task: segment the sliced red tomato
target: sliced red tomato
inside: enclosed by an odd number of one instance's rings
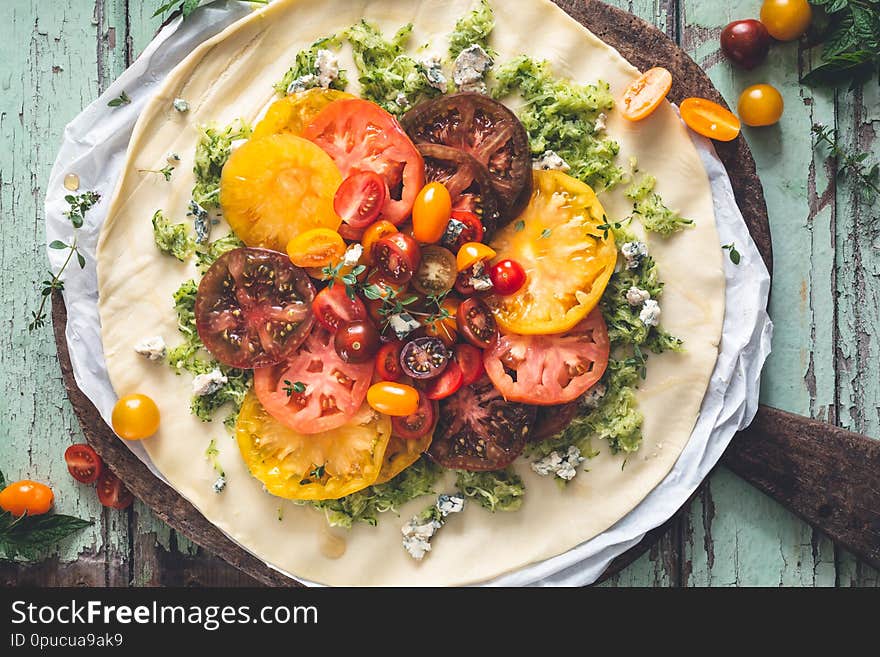
[[[222,255],[205,274],[198,288],[194,310],[198,334],[208,351],[223,364],[238,368],[264,367],[283,361],[303,342],[314,322],[311,304],[315,294],[313,285],[305,272],[291,263],[287,255],[272,251],[254,248],[239,248]]]
[[[90,484],[94,483],[98,478],[103,468],[103,464],[102,460],[92,447],[86,444],[75,444],[67,448],[64,455],[65,462],[70,473],[78,482]]]
[[[352,298],[348,295],[344,285],[337,282],[331,287],[326,287],[315,296],[312,306],[315,316],[323,327],[335,332],[343,325],[356,320],[364,320],[367,316],[366,308],[358,296]]]
[[[96,486],[97,493],[100,503],[107,507],[117,509],[124,509],[130,506],[133,502],[133,496],[122,481],[109,469],[104,469],[98,478]]]
[[[334,201],[334,210],[351,229],[365,229],[377,219],[388,197],[388,188],[384,179],[378,174],[372,171],[355,172],[343,181],[336,193]]]
[[[401,349],[403,345],[400,341],[394,341],[385,344],[380,348],[376,356],[376,362],[375,371],[377,376],[382,380],[395,382],[399,381],[403,373],[401,369],[400,360]]]
[[[422,388],[424,397],[431,400],[439,400],[447,398],[459,390],[463,384],[463,371],[453,359],[447,365],[442,374],[425,382]]]
[[[487,373],[495,386],[508,401],[539,405],[556,405],[572,401],[592,387],[604,374],[609,358],[610,344],[604,319],[598,308],[567,333],[555,335],[529,335],[501,334],[492,347],[484,353],[484,363]]]
[[[331,156],[344,178],[357,171],[373,171],[385,180],[389,193],[382,207],[380,217],[398,226],[410,215],[417,196],[425,184],[424,163],[423,158],[395,118],[375,104],[361,99],[347,99],[333,102],[322,110],[304,132],[304,137],[315,143]]]
[[[418,440],[433,430],[436,418],[436,411],[434,403],[428,398],[420,394],[418,409],[413,414],[406,416],[402,416],[392,417],[392,435],[407,440]]]
[[[254,370],[254,389],[263,407],[280,423],[300,433],[311,434],[338,428],[347,423],[363,404],[371,381],[374,365],[373,361],[358,364],[346,363],[335,351],[333,333],[322,327],[315,327],[306,341],[289,361],[272,367]]]
[[[485,371],[483,363],[483,358],[482,351],[475,347],[469,344],[456,344],[454,350],[454,360],[461,369],[463,377],[462,385],[469,385],[481,378]]]

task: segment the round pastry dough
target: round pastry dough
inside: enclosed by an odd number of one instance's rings
[[[401,524],[429,503],[426,497],[409,503],[397,516],[383,513],[376,528],[361,524],[349,530],[329,529],[321,512],[270,496],[250,474],[221,422],[203,423],[189,413],[190,379],[136,355],[132,347],[143,339],[161,334],[170,346],[180,342],[171,296],[184,279],[197,275],[193,263],[182,264],[154,249],[150,218],[157,208],[183,221],[194,182],[190,163],[200,123],[257,119],[274,98],[272,84],[282,77],[298,52],[320,37],[335,33],[365,17],[390,33],[409,21],[415,25],[411,44],[431,43],[432,51],[443,56],[454,22],[474,5],[473,0],[276,0],[201,45],[169,75],[141,115],[130,144],[125,172],[116,190],[98,248],[99,305],[106,362],[115,391],[120,395],[136,391],[151,395],[162,411],[161,431],[143,443],[151,459],[172,485],[222,531],[270,565],[294,576],[330,585],[456,585],[480,582],[561,553],[601,533],[633,509],[670,471],[693,429],[717,355],[724,311],[724,278],[708,178],[688,134],[671,105],[663,104],[649,120],[631,124],[612,111],[606,129],[620,144],[619,163],[635,155],[642,170],[654,173],[665,203],[695,221],[695,226],[665,240],[652,235],[645,238],[667,285],[662,301],[664,327],[685,341],[686,353],[651,356],[648,376],[636,395],[645,416],[644,443],[637,454],[612,456],[604,442],[595,441],[601,453],[562,491],[551,478],[537,477],[522,459],[515,466],[527,485],[526,501],[518,512],[493,514],[471,503],[435,539],[433,552],[420,563],[411,559],[401,546]],[[625,59],[548,0],[493,3],[498,23],[491,39],[500,63],[520,54],[551,60],[554,72],[580,82],[608,81],[616,98],[639,73]],[[214,469],[203,453],[213,437],[229,484],[221,494],[213,493]],[[169,183],[136,170],[160,168],[169,151],[184,157]],[[631,206],[620,190],[600,196],[611,217],[626,217]],[[339,56],[352,81],[348,90],[357,94],[356,72],[347,46]],[[191,108],[187,114],[173,110],[172,100],[185,97]],[[225,234],[226,226],[216,226],[214,237]],[[453,490],[449,479],[437,491]]]

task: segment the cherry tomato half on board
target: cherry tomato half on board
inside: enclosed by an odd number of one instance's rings
[[[133,495],[119,478],[109,469],[105,469],[98,478],[96,488],[99,500],[101,504],[107,507],[117,509],[124,509],[130,506],[133,501]]]
[[[627,88],[622,99],[622,113],[625,118],[631,121],[640,121],[651,115],[660,105],[670,91],[672,83],[672,75],[667,69],[660,67],[654,67],[645,72]]]
[[[68,469],[71,475],[79,482],[89,484],[94,483],[98,478],[103,468],[103,464],[102,460],[92,447],[86,444],[74,444],[67,448],[64,454],[64,458]]]
[[[708,138],[726,142],[734,139],[740,134],[741,123],[731,112],[715,102],[700,98],[687,98],[679,105],[682,118],[689,128],[701,135]]]

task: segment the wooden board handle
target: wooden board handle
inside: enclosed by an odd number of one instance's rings
[[[725,452],[722,462],[738,475],[778,501],[809,523],[874,567],[880,569],[880,441],[821,422],[762,405],[750,427],[738,434]]]

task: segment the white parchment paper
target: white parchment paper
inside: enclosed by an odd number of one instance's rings
[[[491,585],[585,585],[595,581],[615,557],[639,542],[645,533],[665,522],[685,502],[717,462],[737,430],[748,426],[757,411],[760,373],[770,349],[772,325],[766,311],[771,279],[734,199],[729,177],[709,141],[694,135],[694,140],[710,180],[720,244],[735,243],[742,257],[738,267],[725,258],[726,308],[720,351],[694,431],[670,474],[634,509],[607,531],[563,554],[491,580]],[[65,333],[76,382],[108,423],[116,395],[109,380],[103,353],[99,318],[95,251],[106,210],[122,170],[129,139],[141,110],[170,70],[201,43],[251,11],[252,5],[229,0],[205,6],[183,22],[178,18],[163,29],[130,68],[65,128],[61,148],[50,175],[45,203],[47,243],[59,239],[71,244],[73,230],[66,216],[64,177],[71,172],[80,177],[80,191],[96,190],[103,198],[87,215],[76,241],[87,262],[85,268],[67,267],[63,296],[69,315]],[[125,443],[157,477],[165,481],[137,441]],[[53,271],[61,266],[67,252],[47,249]],[[125,91],[133,102],[115,109],[106,104]],[[312,584],[293,573],[284,573],[307,584]]]

